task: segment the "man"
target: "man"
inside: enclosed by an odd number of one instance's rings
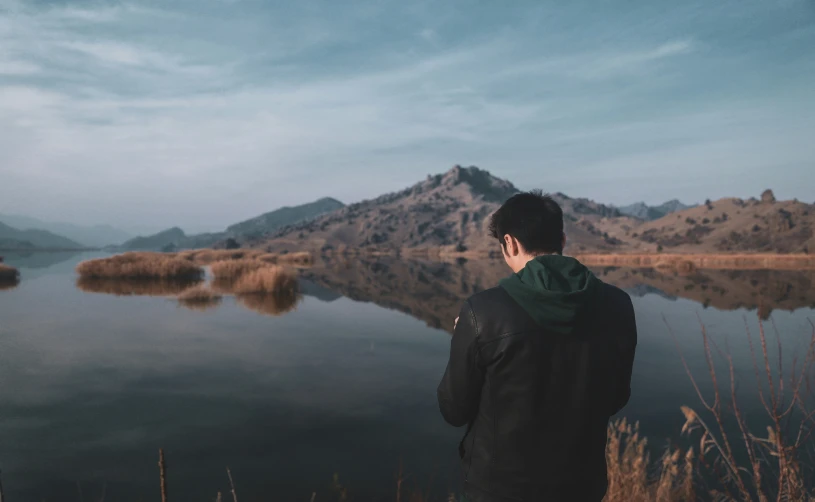
[[[490,232],[501,244],[504,259],[515,274],[501,281],[500,286],[476,294],[465,302],[456,321],[448,366],[438,389],[439,406],[446,421],[455,426],[469,426],[458,448],[463,463],[465,500],[473,502],[514,501],[601,501],[607,489],[605,451],[609,418],[621,410],[629,400],[631,375],[637,336],[633,306],[626,292],[600,281],[576,259],[561,255],[565,244],[562,209],[552,198],[536,191],[514,195],[491,217]]]

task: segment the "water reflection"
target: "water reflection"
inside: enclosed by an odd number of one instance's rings
[[[265,294],[239,295],[236,297],[239,304],[250,310],[264,315],[279,316],[295,310],[302,296],[295,291],[286,291],[278,294]]]
[[[160,279],[120,279],[79,277],[76,282],[77,287],[84,292],[93,293],[101,293],[119,296],[174,296],[179,294],[191,287],[201,283],[201,280],[178,279],[174,280]]]
[[[355,300],[370,302],[406,313],[422,320],[432,327],[451,331],[450,320],[457,316],[463,300],[472,294],[495,285],[510,272],[503,262],[492,260],[461,260],[450,263],[399,260],[394,258],[362,259],[353,260],[328,259],[303,273],[310,281]],[[607,267],[592,269],[600,278],[625,290],[635,297],[653,294],[672,300],[683,298],[700,303],[704,308],[711,307],[721,310],[758,309],[762,318],[767,319],[773,310],[793,311],[797,309],[815,307],[815,271],[747,270],[668,270]]]

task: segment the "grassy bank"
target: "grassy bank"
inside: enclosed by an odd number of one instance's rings
[[[647,268],[672,268],[681,270],[700,269],[760,269],[783,270],[810,270],[815,269],[815,255],[801,254],[579,254],[573,256],[588,266],[609,266]]]
[[[174,279],[179,280],[197,280],[203,277],[204,271],[200,266],[178,257],[174,254],[139,252],[130,252],[106,258],[96,259],[82,262],[76,268],[77,273],[83,278],[90,279],[118,279],[141,280],[161,279],[166,280]]]

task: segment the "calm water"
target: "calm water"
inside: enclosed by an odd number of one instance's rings
[[[217,309],[201,312],[182,308],[169,296],[119,296],[77,289],[72,267],[89,255],[40,254],[31,256],[6,256],[6,261],[20,268],[24,281],[15,289],[0,291],[0,470],[9,501],[80,500],[97,500],[104,489],[107,501],[154,500],[158,497],[157,448],[167,451],[170,496],[177,500],[209,500],[229,487],[224,468],[230,466],[240,500],[309,500],[315,490],[319,500],[330,500],[329,483],[336,472],[357,500],[392,500],[400,459],[411,482],[440,495],[456,486],[456,446],[462,432],[442,423],[434,393],[448,356],[450,326],[464,297],[493,284],[507,271],[492,263],[439,264],[388,260],[373,262],[334,262],[303,273],[304,297],[295,311],[275,317],[251,310],[228,297]],[[662,317],[675,331],[679,345],[706,391],[710,389],[702,356],[699,316],[716,342],[731,349],[740,379],[739,394],[749,417],[760,417],[745,332],[745,320],[756,335],[759,313],[777,326],[787,357],[810,337],[815,301],[813,273],[704,271],[687,277],[644,270],[606,269],[596,273],[632,293],[640,335],[631,402],[621,415],[641,422],[643,431],[659,449],[675,438],[684,420],[678,406],[698,403]]]

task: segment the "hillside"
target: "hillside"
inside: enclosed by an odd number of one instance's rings
[[[44,230],[67,238],[88,247],[103,247],[109,245],[118,245],[133,237],[131,234],[109,225],[100,225],[86,226],[67,223],[43,221],[38,219],[25,216],[0,214],[0,220],[8,225],[17,228]]]
[[[5,249],[29,249],[33,248],[44,249],[81,249],[86,247],[81,244],[62,236],[43,230],[30,229],[22,230],[13,227],[0,222],[0,245]]]
[[[649,206],[642,202],[635,203],[627,206],[619,207],[619,211],[624,215],[630,216],[642,220],[651,221],[659,219],[669,214],[691,208],[696,206],[685,205],[677,199],[673,199],[657,206]]]
[[[231,237],[237,238],[258,236],[271,233],[282,227],[303,221],[309,220],[344,207],[343,203],[332,198],[323,198],[313,202],[293,207],[283,207],[256,217],[233,225],[227,228],[226,233]]]
[[[719,252],[754,252],[807,253],[815,248],[815,205],[794,201],[777,201],[769,189],[760,199],[753,198],[746,200],[735,198],[727,198],[716,201],[707,201],[702,205],[675,213],[654,221],[644,223],[631,232],[630,237],[646,243],[660,247],[662,251],[674,253],[695,252],[715,253]]]
[[[249,244],[267,247],[271,250],[306,249],[317,251],[371,248],[386,251],[409,250],[413,253],[448,251],[483,253],[495,251],[495,243],[486,237],[489,216],[509,197],[519,191],[512,183],[493,176],[487,171],[472,167],[456,166],[446,173],[433,176],[404,190],[350,205],[306,223],[285,227],[268,239],[257,239]],[[574,199],[559,193],[554,195],[567,214],[565,225],[571,247],[613,251],[626,248],[624,243],[613,238],[602,229],[605,220],[614,220],[622,224],[634,225],[636,221],[622,216],[617,209],[584,199]]]
[[[245,241],[252,238],[257,238],[272,233],[281,227],[309,220],[334,210],[344,207],[343,203],[331,198],[323,198],[314,202],[292,207],[283,207],[248,220],[229,226],[226,231],[222,232],[188,235],[181,229],[176,227],[148,236],[138,237],[125,242],[121,247],[126,250],[162,250],[203,248],[217,246],[228,239],[235,239],[239,241]]]
[[[495,254],[499,251],[487,232],[489,217],[505,200],[518,191],[514,185],[478,168],[456,166],[448,172],[434,176],[401,191],[353,204],[310,221],[285,227],[271,236],[252,239],[245,243],[273,251],[309,250],[315,252],[357,252],[400,253],[408,255],[466,254],[475,255]],[[754,252],[777,253],[806,253],[815,248],[815,205],[792,201],[777,201],[768,189],[760,200],[729,198],[689,208],[676,199],[646,210],[669,211],[667,215],[651,221],[624,214],[624,210],[581,198],[573,198],[559,192],[552,195],[563,207],[567,240],[566,253],[735,253]]]
[[[177,227],[174,227],[150,236],[137,237],[124,243],[122,247],[127,250],[158,250],[170,246],[176,246],[187,237],[183,230]]]

